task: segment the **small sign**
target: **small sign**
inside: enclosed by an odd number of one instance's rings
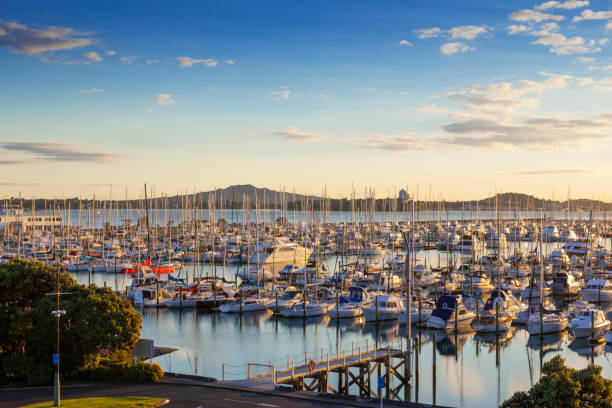
[[[53,364],[55,365],[59,364],[60,358],[60,354],[53,354]]]
[[[379,389],[383,389],[385,386],[385,377],[379,377],[378,380],[378,387]]]

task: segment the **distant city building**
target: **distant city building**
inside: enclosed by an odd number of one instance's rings
[[[403,201],[407,200],[407,193],[405,189],[401,189],[399,192],[399,197],[398,195],[399,200]]]

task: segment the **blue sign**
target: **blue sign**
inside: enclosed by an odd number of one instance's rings
[[[385,377],[379,377],[378,380],[378,388],[383,389],[385,386]]]
[[[60,359],[60,355],[58,354],[53,354],[53,364],[57,365],[58,364],[59,364]]]

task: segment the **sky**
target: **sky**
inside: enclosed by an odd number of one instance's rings
[[[93,2],[7,0],[0,12],[0,197],[32,197],[135,198],[142,195],[144,182],[165,194],[247,184],[291,191],[340,197],[374,188],[377,196],[389,196],[404,188],[425,198],[472,199],[509,191],[559,198],[598,198],[610,201],[612,162],[612,3],[604,1],[357,1],[173,1],[115,1]]]

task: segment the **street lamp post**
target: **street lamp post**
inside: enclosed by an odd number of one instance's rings
[[[65,310],[60,310],[58,309],[51,312],[51,313],[56,319],[56,333],[57,339],[56,348],[56,352],[53,356],[53,362],[56,368],[55,370],[54,389],[54,407],[60,407],[60,399],[61,401],[60,392],[60,334],[59,325],[60,317],[66,314]],[[59,300],[59,293],[58,298]]]

